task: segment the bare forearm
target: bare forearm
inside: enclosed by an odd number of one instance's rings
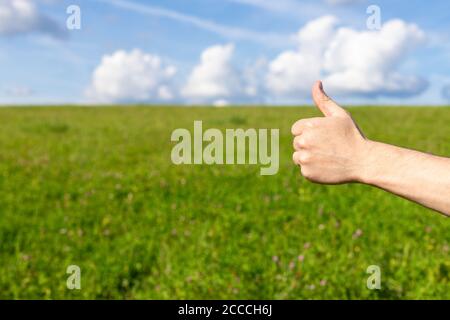
[[[313,100],[324,116],[299,120],[292,126],[291,130],[294,137],[293,145],[294,149],[293,160],[300,168],[302,175],[310,181],[323,184],[338,184],[350,182],[359,182],[375,186],[450,216],[450,158],[439,157],[382,143],[367,140],[349,113],[326,95],[323,89],[322,83],[319,81],[314,84],[312,91]]]
[[[368,184],[373,185],[443,213],[450,216],[450,159],[419,152],[377,142],[367,141],[367,154],[361,171],[360,178],[361,182]]]

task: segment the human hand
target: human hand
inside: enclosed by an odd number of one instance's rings
[[[363,171],[363,165],[368,146],[368,142],[348,112],[342,108],[329,98],[323,90],[322,83],[318,80],[314,85],[312,91],[313,100],[325,117],[318,117],[298,120],[292,127],[292,133],[295,137],[293,143],[295,151],[293,154],[293,162],[300,166],[302,175],[307,179],[313,182],[328,184],[337,184],[362,180]]]

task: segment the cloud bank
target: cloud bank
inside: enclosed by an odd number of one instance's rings
[[[90,95],[100,99],[115,102],[129,99],[146,100],[173,100],[195,103],[223,105],[230,103],[255,102],[272,102],[279,103],[309,99],[311,85],[318,79],[322,79],[326,87],[333,95],[374,97],[379,96],[396,96],[401,97],[417,95],[426,89],[427,81],[419,76],[401,72],[402,64],[414,50],[424,43],[426,37],[423,31],[417,26],[398,19],[387,21],[379,31],[359,30],[340,26],[337,17],[327,15],[311,21],[304,25],[294,37],[296,45],[293,49],[282,51],[271,60],[259,59],[254,64],[238,68],[233,63],[233,56],[235,49],[233,44],[216,45],[206,48],[201,54],[198,64],[194,66],[186,78],[184,84],[178,87],[169,81],[174,74],[175,66],[164,66],[159,57],[136,50],[131,52],[119,51],[103,58],[101,63],[94,72]]]

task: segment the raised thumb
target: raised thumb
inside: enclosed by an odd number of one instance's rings
[[[315,104],[326,117],[337,116],[348,116],[348,113],[341,107],[337,104],[324,92],[322,82],[320,81],[316,81],[312,89],[312,96]]]

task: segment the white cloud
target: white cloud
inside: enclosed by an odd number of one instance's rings
[[[334,28],[338,20],[331,16],[325,16],[307,23],[299,32],[296,37],[298,44],[298,49],[286,51],[278,55],[274,60],[269,63],[268,72],[266,78],[266,83],[268,90],[276,96],[283,97],[302,96],[309,94],[311,85],[316,80],[320,78],[322,66],[322,60],[324,52],[334,33]]]
[[[328,75],[324,80],[329,88],[337,93],[346,94],[391,95],[409,95],[421,92],[427,84],[424,80],[414,75],[401,74],[397,69],[411,51],[423,42],[425,38],[424,33],[415,24],[407,24],[401,20],[392,20],[385,23],[379,31],[357,31],[347,28],[340,28],[328,47],[324,57],[324,70]]]
[[[120,50],[110,55],[104,55],[99,66],[95,69],[93,73],[91,86],[87,89],[87,96],[92,100],[100,102],[133,102],[155,100],[172,100],[173,94],[169,87],[171,78],[175,75],[177,69],[173,66],[166,66],[158,56],[145,53],[137,49],[128,52]]]
[[[174,96],[171,89],[168,86],[164,85],[163,85],[158,88],[158,97],[162,100],[171,100],[175,97]]]
[[[359,31],[343,27],[337,28],[337,20],[331,16],[324,16],[308,23],[300,30],[297,36],[299,45],[297,49],[283,52],[270,62],[266,82],[267,89],[276,97],[283,98],[290,98],[294,97],[303,98],[309,94],[312,83],[318,79],[323,79],[326,86],[332,94],[353,95],[410,95],[420,93],[426,86],[426,82],[418,76],[401,74],[398,70],[401,64],[412,50],[424,41],[426,35],[415,25],[406,23],[401,20],[392,20],[385,23],[380,31]]]
[[[227,45],[217,45],[205,49],[201,55],[200,63],[195,67],[189,76],[186,84],[182,89],[181,94],[185,97],[196,102],[204,102],[213,99],[226,99],[240,94],[241,85],[240,84],[241,79],[231,64],[231,60],[234,49],[233,45],[229,44]]]
[[[200,62],[194,67],[189,75],[185,84],[181,89],[181,96],[185,98],[191,103],[210,103],[221,106],[236,102],[238,103],[255,102],[264,102],[265,96],[265,90],[262,79],[267,71],[267,61],[264,57],[258,59],[238,68],[234,66],[233,62],[234,44],[227,44],[225,45],[217,45],[206,48],[202,53],[200,58]]]
[[[30,0],[0,0],[0,35],[14,35],[35,32],[42,32],[60,38],[66,37],[62,28],[60,28],[56,22],[50,18],[40,13],[37,9],[34,3]]]

